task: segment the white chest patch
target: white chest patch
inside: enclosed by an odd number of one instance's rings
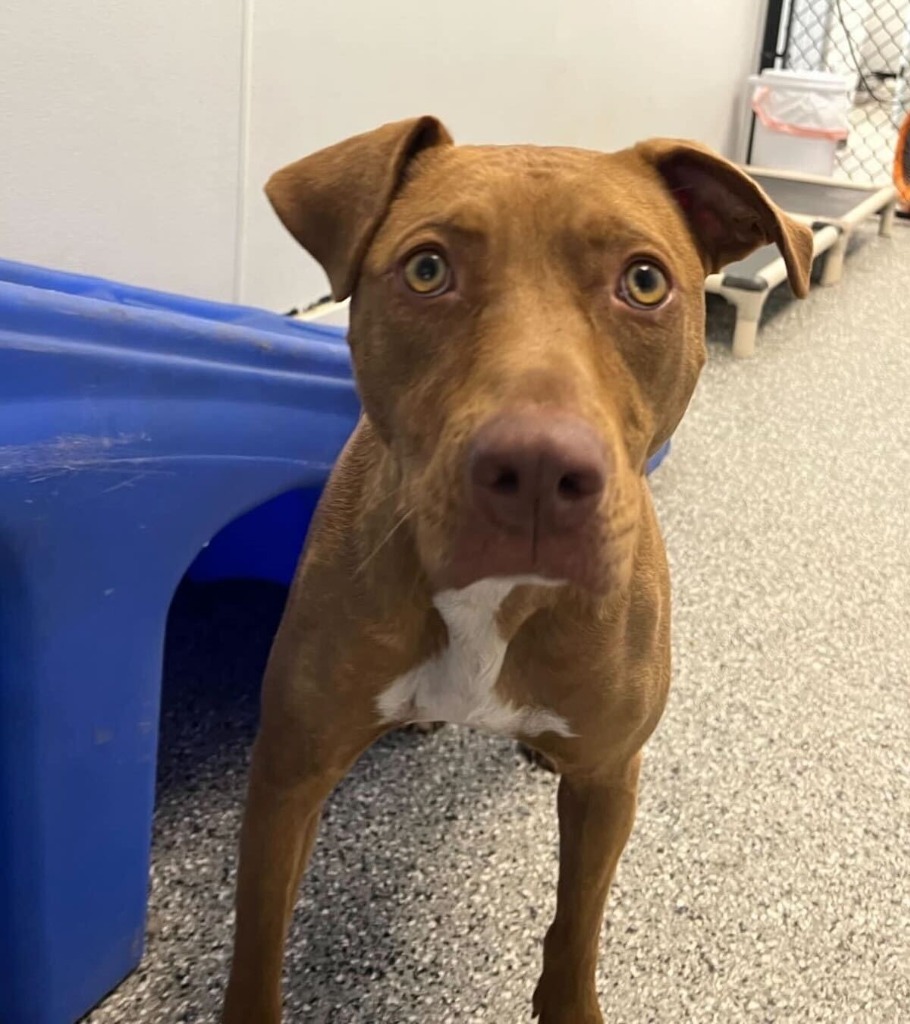
[[[408,671],[378,696],[377,705],[383,720],[388,723],[421,722],[444,722],[469,726],[497,734],[535,736],[550,731],[567,738],[574,735],[564,717],[544,708],[521,707],[503,699],[494,691],[506,654],[507,644],[499,634],[496,621],[497,612],[514,586],[525,581],[517,579],[491,579],[479,581],[461,590],[449,590],[437,594],[433,602],[447,625],[449,645],[436,656]]]

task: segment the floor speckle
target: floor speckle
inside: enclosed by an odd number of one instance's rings
[[[734,362],[729,353],[730,312],[712,302],[710,360],[695,402],[653,484],[674,570],[676,675],[671,703],[647,755],[639,820],[610,901],[599,979],[604,1011],[609,1024],[900,1024],[910,1017],[910,232],[899,225],[891,241],[863,233],[841,286],[815,290],[803,304],[773,298],[754,361]],[[555,781],[524,762],[509,742],[448,728],[432,735],[397,734],[366,755],[331,802],[288,946],[287,1020],[314,1024],[486,1023],[528,1022],[542,935],[552,911],[556,870]],[[257,583],[184,592],[175,606],[170,634],[148,949],[142,968],[86,1020],[86,1024],[214,1022],[227,970],[236,838],[259,671],[281,604],[282,592]]]

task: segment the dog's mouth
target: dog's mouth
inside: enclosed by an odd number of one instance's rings
[[[601,523],[593,523],[585,529],[566,533],[557,533],[537,530],[515,531],[500,528],[488,522],[478,522],[472,517],[457,529],[449,558],[438,572],[438,584],[443,588],[461,589],[484,578],[533,578],[545,583],[572,585],[596,594],[604,594],[623,586],[630,576],[635,529],[630,526],[617,531],[604,529]]]

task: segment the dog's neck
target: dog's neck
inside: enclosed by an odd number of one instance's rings
[[[500,613],[506,600],[519,587],[547,588],[548,584],[535,579],[482,579],[458,591],[444,591],[434,595],[433,604],[447,627],[447,645],[434,656],[418,664],[382,692],[377,699],[377,708],[384,721],[446,722],[477,727],[489,732],[512,736],[535,736],[549,731],[566,738],[573,735],[571,728],[563,718],[546,708],[515,704],[497,692],[496,685],[503,667],[511,638],[504,635]]]

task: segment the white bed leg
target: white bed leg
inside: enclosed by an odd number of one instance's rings
[[[849,240],[849,233],[842,231],[837,241],[826,254],[820,280],[820,284],[824,286],[830,286],[838,283],[842,279],[847,248]]]
[[[733,358],[751,358],[755,354],[758,320],[749,320],[738,313],[735,326],[733,340]]]
[[[891,237],[896,213],[896,200],[893,200],[882,209],[880,216],[878,234],[882,237]]]
[[[755,355],[756,340],[759,322],[766,298],[770,290],[758,292],[738,292],[734,300],[736,308],[736,319],[733,338],[733,358],[749,358]]]

